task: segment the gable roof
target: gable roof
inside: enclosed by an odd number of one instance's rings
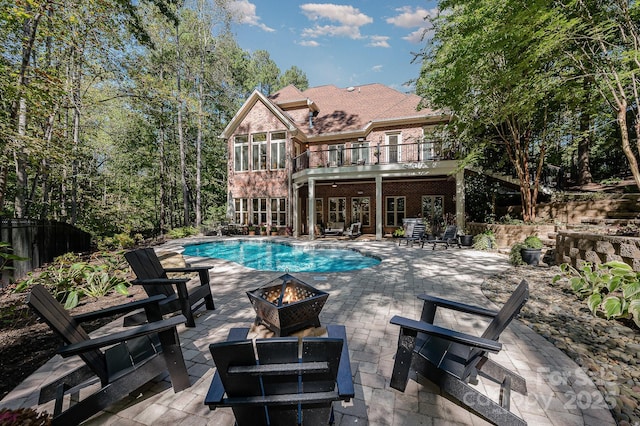
[[[249,112],[257,102],[261,102],[291,131],[297,133],[297,127],[291,118],[287,115],[276,105],[265,97],[262,93],[255,89],[254,91],[245,102],[226,126],[220,137],[224,139],[228,139],[236,128],[237,128]]]
[[[243,118],[255,102],[256,97],[271,105],[270,109],[277,112],[279,117],[288,127],[293,126],[299,131],[298,135],[301,139],[314,140],[328,139],[340,135],[366,135],[373,127],[405,123],[425,123],[429,121],[440,121],[447,116],[441,112],[428,109],[417,110],[422,98],[414,94],[406,94],[381,84],[375,83],[356,87],[340,88],[333,85],[320,86],[301,91],[294,86],[290,85],[267,97],[255,91],[234,117],[222,134],[228,137],[242,120],[236,122],[236,117]],[[313,119],[313,127],[309,126],[308,114],[288,114],[287,111],[306,109],[315,112]],[[299,117],[297,121],[292,117]]]

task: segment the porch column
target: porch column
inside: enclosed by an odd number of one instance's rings
[[[309,229],[308,232],[310,241],[315,239],[314,231],[315,232],[315,179],[311,178],[308,182],[308,216],[307,221]]]
[[[376,221],[376,240],[382,240],[383,234],[383,213],[382,180],[382,176],[376,176],[375,179],[376,188],[375,192],[376,196],[376,215],[375,213]]]
[[[292,226],[292,233],[294,237],[298,237],[299,233],[300,226],[299,209],[298,205],[299,203],[298,193],[299,187],[297,184],[294,184],[292,190],[292,195],[290,209],[292,216],[291,220]]]
[[[465,198],[464,171],[464,168],[456,173],[456,222],[459,232],[462,232],[466,226],[465,209],[466,211]]]

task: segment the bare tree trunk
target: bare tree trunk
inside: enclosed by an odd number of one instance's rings
[[[16,185],[14,207],[14,214],[16,218],[25,218],[27,213],[25,200],[27,188],[26,155],[24,148],[24,139],[26,135],[26,129],[27,111],[25,98],[20,98],[19,102],[18,123],[18,135],[20,139],[14,149],[14,158],[16,177]]]
[[[189,205],[187,180],[186,159],[186,151],[183,132],[182,115],[182,111],[183,105],[181,89],[181,76],[180,78],[181,68],[180,46],[179,37],[179,25],[176,23],[176,41],[177,63],[176,71],[177,87],[177,126],[179,146],[180,166],[181,183],[182,187],[183,211],[183,226],[188,226],[190,222]]]
[[[202,222],[201,201],[201,190],[202,146],[203,111],[204,84],[202,83],[204,70],[203,68],[199,84],[199,93],[198,108],[197,127],[196,150],[196,181],[195,188],[196,196],[195,211],[196,209],[195,224],[199,228]]]
[[[630,144],[627,120],[626,101],[621,101],[617,113],[617,117],[620,129],[621,135],[622,149],[628,160],[631,172],[638,188],[640,188],[640,171],[637,160]],[[640,129],[636,123],[636,132]]]
[[[27,72],[30,62],[31,54],[35,41],[39,22],[42,16],[41,12],[37,12],[30,18],[26,19],[22,26],[23,34],[23,42],[21,64],[20,71],[18,77],[18,88],[17,101],[13,103],[11,114],[12,123],[17,122],[17,132],[19,140],[15,141],[14,152],[14,162],[16,170],[16,193],[14,203],[14,215],[18,218],[23,218],[27,214],[25,200],[27,189],[26,154],[24,148],[26,132],[27,112],[26,98],[23,95],[24,87],[28,84]],[[0,187],[0,192],[3,194],[6,192],[6,179],[0,180],[5,186]],[[4,195],[0,198],[4,199]]]
[[[160,126],[158,137],[159,141],[159,166],[160,190],[159,197],[160,201],[159,212],[159,221],[160,235],[163,235],[166,228],[166,205],[167,201],[166,186],[167,175],[165,165],[165,130],[163,126]]]

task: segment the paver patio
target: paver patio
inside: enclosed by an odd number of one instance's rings
[[[429,250],[396,245],[393,241],[320,241],[295,243],[323,246],[353,247],[382,258],[380,265],[363,270],[337,273],[291,273],[296,277],[331,295],[319,317],[322,324],[344,324],[347,330],[349,350],[356,391],[356,398],[345,406],[335,402],[336,425],[479,425],[487,423],[435,393],[433,385],[410,382],[404,394],[389,387],[399,329],[388,322],[394,314],[418,319],[422,306],[416,295],[425,293],[495,309],[495,305],[482,294],[479,286],[485,278],[509,267],[507,256],[468,249]],[[166,378],[143,388],[139,395],[129,397],[109,410],[90,419],[88,425],[234,425],[234,419],[230,409],[210,410],[202,404],[215,370],[208,349],[209,343],[225,340],[230,327],[250,326],[255,316],[245,292],[254,289],[284,273],[255,271],[223,260],[189,258],[190,263],[215,265],[211,275],[216,311],[197,311],[196,328],[180,327],[180,337],[192,384],[187,390],[174,394]],[[516,319],[502,335],[503,351],[491,358],[527,379],[528,395],[512,394],[511,410],[526,420],[529,425],[616,425],[598,390],[581,368],[554,346]],[[0,401],[0,408],[36,407],[39,387],[77,362],[56,356]],[[486,326],[478,318],[439,310],[436,324],[476,334]],[[185,242],[205,241],[200,238],[173,241],[164,245],[163,250],[177,249]],[[497,400],[499,387],[480,381],[491,399]],[[52,412],[53,403],[37,407]]]

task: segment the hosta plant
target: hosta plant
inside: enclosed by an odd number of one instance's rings
[[[572,289],[581,299],[585,299],[590,310],[595,314],[603,314],[607,319],[614,318],[632,319],[636,325],[640,328],[640,273],[633,270],[628,264],[618,261],[613,261],[602,264],[595,264],[588,262],[583,263],[580,269],[574,268],[567,264],[561,265],[562,274],[554,277],[554,282],[564,278],[568,279]]]
[[[128,282],[126,278],[126,273],[122,268],[122,262],[107,252],[93,258],[91,263],[85,261],[79,256],[73,253],[68,253],[58,257],[39,274],[29,273],[27,279],[20,282],[16,287],[17,292],[26,290],[35,284],[43,284],[59,301],[63,302],[66,309],[71,309],[77,306],[82,296],[97,297],[102,297],[114,291],[124,295],[128,294]]]

